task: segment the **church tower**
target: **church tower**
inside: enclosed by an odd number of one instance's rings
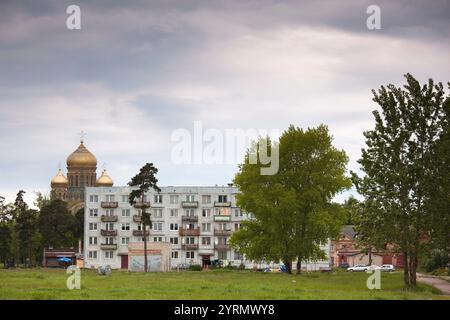
[[[80,201],[84,202],[85,187],[96,186],[96,181],[97,159],[84,145],[83,139],[81,139],[79,147],[68,157],[66,162],[67,164],[68,187],[67,194],[67,201]]]
[[[56,175],[52,178],[51,183],[51,198],[54,199],[64,200],[65,202],[67,195],[68,181],[67,179],[62,172],[60,168]]]

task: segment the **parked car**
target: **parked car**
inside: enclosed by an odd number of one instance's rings
[[[382,265],[383,266],[377,268],[376,270],[379,270],[383,272],[391,272],[395,271],[395,267],[391,264],[386,264]]]
[[[364,272],[371,269],[371,267],[366,265],[360,264],[356,265],[355,265],[352,267],[347,268],[347,271],[354,272]]]
[[[345,269],[349,268],[350,267],[348,263],[346,262],[344,262],[340,264],[339,267]]]

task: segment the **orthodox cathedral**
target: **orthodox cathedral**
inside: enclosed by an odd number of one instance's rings
[[[97,180],[97,158],[85,147],[83,139],[81,139],[80,144],[76,150],[69,155],[66,161],[67,167],[67,178],[60,168],[57,173],[51,180],[51,198],[67,201],[69,206],[69,210],[73,213],[84,207],[85,188],[88,187],[99,186],[109,187],[113,186],[113,181],[104,168],[101,175]]]

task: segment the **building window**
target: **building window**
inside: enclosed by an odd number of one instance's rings
[[[186,237],[186,244],[195,244],[195,238],[193,237]]]
[[[195,210],[193,209],[185,209],[185,216],[195,216]]]
[[[178,230],[178,224],[176,223],[171,223],[170,226],[170,230],[175,231],[173,230]]]
[[[162,227],[163,223],[153,223],[153,230],[156,231],[162,231]]]
[[[195,195],[186,195],[186,202],[194,202],[195,200]]]
[[[202,237],[202,245],[207,245],[207,246],[211,245],[211,237]]]
[[[90,217],[97,217],[98,215],[98,209],[89,209],[89,213]]]
[[[210,204],[211,202],[211,195],[202,195],[202,204]]]
[[[227,251],[218,251],[218,258],[221,260],[227,260]]]
[[[113,259],[113,251],[105,251],[105,254],[104,255],[106,259]]]
[[[202,216],[205,217],[210,217],[211,215],[211,209],[202,209]]]
[[[130,224],[128,223],[123,223],[121,226],[121,230],[124,231],[129,231],[130,229]]]
[[[106,202],[114,202],[115,200],[115,196],[113,195],[105,195]]]
[[[97,245],[97,237],[89,237],[89,245]]]
[[[97,223],[89,223],[89,231],[96,231],[97,229]]]
[[[238,252],[234,252],[234,260],[243,260],[243,255]]]
[[[88,258],[91,259],[97,259],[97,251],[89,251],[88,254]]]
[[[153,237],[153,242],[162,242],[163,241],[163,237],[159,236],[160,237]]]
[[[90,195],[89,200],[89,202],[96,203],[98,202],[98,195]]]
[[[227,195],[219,195],[218,198],[218,202],[221,203],[226,203],[227,201]]]
[[[114,237],[107,237],[105,238],[106,242],[104,243],[108,244],[112,244],[110,245],[114,244]]]
[[[170,239],[170,243],[173,245],[177,245],[179,242],[178,237],[171,237]]]
[[[236,231],[240,229],[240,223],[236,223],[234,224],[235,228],[235,232]]]
[[[243,215],[243,214],[240,209],[236,208],[235,210],[234,208],[235,217],[242,217]]]
[[[187,251],[186,254],[186,258],[189,259],[195,259],[195,256],[193,251]]]
[[[122,217],[130,217],[130,209],[122,209]]]
[[[153,212],[155,218],[162,218],[163,214],[163,210],[161,209],[154,209]]]
[[[177,251],[172,251],[171,254],[171,258],[174,259],[178,259],[179,255],[179,252]]]
[[[171,209],[170,212],[170,217],[177,217],[178,215],[178,210],[176,209]]]
[[[114,223],[106,223],[105,225],[105,229],[108,230],[114,230]]]
[[[155,200],[155,203],[162,203],[162,194],[154,194],[156,195],[152,198]]]
[[[178,204],[178,199],[179,199],[178,195],[170,195],[170,204]]]
[[[202,228],[202,232],[210,232],[211,230],[211,224],[209,223],[202,223],[201,228]]]
[[[114,216],[114,209],[105,209],[105,215],[108,216]]]
[[[124,245],[128,245],[129,243],[129,237],[122,237],[121,240],[121,244]]]

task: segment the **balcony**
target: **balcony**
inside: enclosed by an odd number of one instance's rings
[[[117,208],[118,206],[118,202],[116,201],[111,201],[107,202],[103,201],[101,203],[101,207],[104,208]]]
[[[139,215],[133,215],[133,221],[137,223],[141,223],[142,221],[142,217]]]
[[[146,201],[142,202],[143,201],[138,201],[136,202],[135,202],[133,206],[138,209],[150,208],[150,202]]]
[[[117,222],[118,220],[118,216],[114,215],[110,216],[106,215],[102,215],[101,217],[101,221],[104,222]]]
[[[198,244],[182,244],[181,247],[182,250],[188,250],[186,251],[193,250],[198,250]]]
[[[133,230],[133,236],[139,237],[143,237],[144,235],[144,231],[142,230]],[[149,234],[149,230],[147,230],[145,234],[146,234],[147,237]]]
[[[230,236],[232,234],[232,230],[226,230],[218,229],[214,229],[214,235],[217,236]]]
[[[183,208],[197,208],[198,206],[198,201],[182,201],[182,203],[181,203]]]
[[[230,246],[227,244],[215,244],[214,247],[216,250],[221,251],[226,251],[230,250]]]
[[[117,236],[117,230],[106,230],[102,229],[101,231],[101,235],[104,236]]]
[[[183,215],[182,218],[182,222],[198,222],[198,216],[189,216]]]
[[[117,248],[117,244],[101,244],[100,247],[103,250],[116,250]]]
[[[214,217],[214,221],[219,222],[227,222],[231,221],[231,216],[229,215],[215,215]]]
[[[217,207],[231,207],[231,202],[222,202],[214,201],[214,206]]]
[[[200,228],[198,227],[193,229],[179,228],[179,235],[182,236],[199,236],[200,232]]]

